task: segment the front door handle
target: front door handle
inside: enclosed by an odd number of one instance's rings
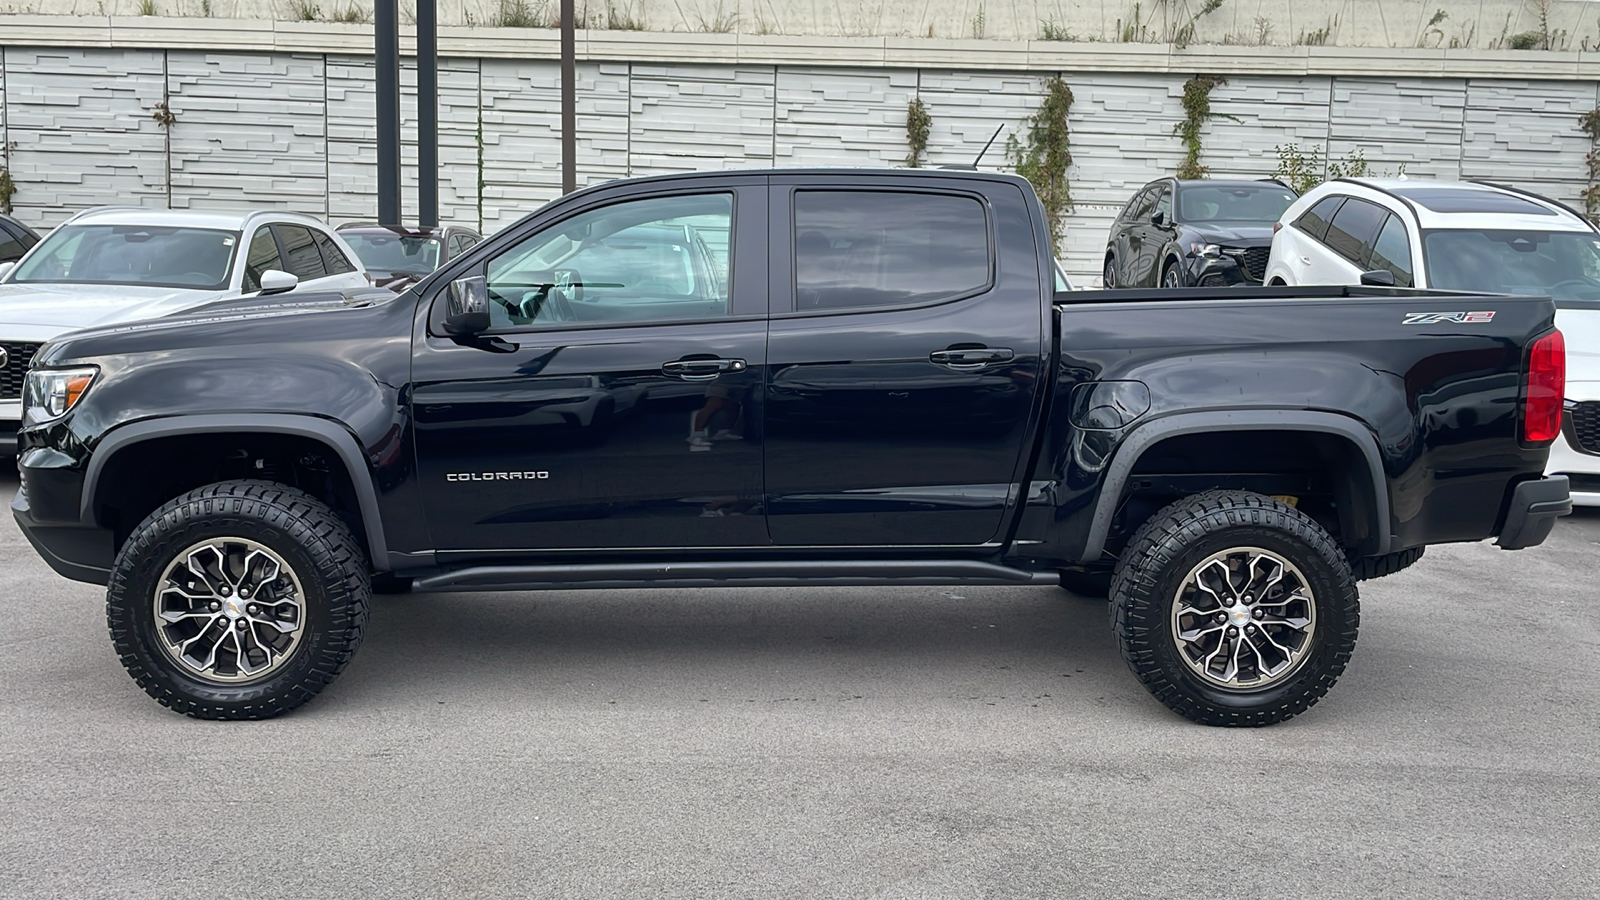
[[[747,363],[744,359],[734,358],[693,358],[666,362],[661,365],[661,372],[665,375],[687,381],[710,381],[722,374],[744,372],[747,368]]]
[[[1011,361],[1014,357],[1014,352],[1007,348],[981,348],[971,348],[934,350],[929,355],[929,360],[934,363],[960,369],[977,369],[989,363]]]

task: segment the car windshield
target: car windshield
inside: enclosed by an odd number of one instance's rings
[[[1264,184],[1183,186],[1178,193],[1178,221],[1197,224],[1212,223],[1225,226],[1268,226],[1277,221],[1285,210],[1297,199],[1293,192],[1281,186],[1268,183]]]
[[[434,237],[400,235],[389,233],[356,233],[341,230],[340,235],[353,249],[365,268],[376,271],[415,274],[427,274],[438,266],[441,247],[441,241]]]
[[[1557,300],[1600,300],[1600,235],[1590,232],[1553,232],[1522,230],[1438,230],[1423,233],[1423,254],[1428,283],[1433,288],[1480,292],[1545,295]]]
[[[84,283],[153,286],[217,291],[227,287],[240,232],[214,229],[141,225],[65,225],[51,233],[18,268],[10,281],[17,283]]]

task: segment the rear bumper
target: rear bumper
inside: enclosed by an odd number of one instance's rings
[[[1555,475],[1518,483],[1513,490],[1505,518],[1496,543],[1503,549],[1514,550],[1538,545],[1548,537],[1557,519],[1571,513],[1573,505],[1567,476]]]

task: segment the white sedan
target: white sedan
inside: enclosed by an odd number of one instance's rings
[[[314,218],[280,211],[177,211],[136,208],[101,208],[80,213],[55,229],[15,263],[0,263],[0,456],[14,455],[24,376],[33,355],[43,343],[67,331],[163,316],[237,297],[307,290],[336,290],[368,287],[371,282],[351,248],[332,230]]]

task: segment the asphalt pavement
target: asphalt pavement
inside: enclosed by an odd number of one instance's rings
[[[1485,544],[1433,548],[1411,571],[1363,585],[1363,632],[1349,670],[1327,698],[1301,717],[1265,730],[1222,730],[1189,724],[1150,698],[1117,655],[1103,605],[1051,588],[758,589],[419,595],[378,598],[366,642],[342,677],[310,705],[272,722],[220,723],[192,720],[161,709],[126,677],[106,637],[102,590],[54,576],[4,516],[0,540],[0,897],[306,897],[977,898],[981,897],[1600,898],[1600,512],[1584,511],[1560,524],[1547,545],[1511,554]]]

